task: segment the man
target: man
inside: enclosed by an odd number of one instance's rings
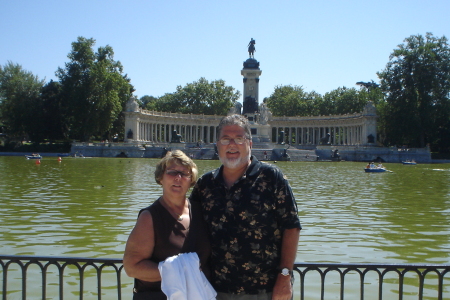
[[[256,43],[254,39],[252,37],[251,40],[248,45],[248,50],[250,58],[254,57],[255,47],[255,43]]]
[[[212,284],[218,293],[217,300],[238,300],[263,299],[290,300],[292,296],[291,276],[296,254],[301,226],[297,213],[297,206],[291,189],[288,182],[279,169],[271,165],[260,162],[251,154],[252,143],[250,126],[246,118],[240,115],[231,115],[222,119],[218,127],[218,137],[217,147],[219,157],[222,163],[221,167],[205,174],[197,183],[191,195],[191,201],[198,201],[202,202],[203,216],[209,226],[212,250],[211,262],[212,268]]]

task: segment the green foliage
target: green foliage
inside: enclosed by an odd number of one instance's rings
[[[386,141],[391,144],[406,144],[413,147],[423,147],[428,143],[438,147],[445,147],[447,137],[442,140],[442,135],[449,132],[450,104],[449,100],[450,86],[450,51],[446,37],[438,38],[427,32],[426,37],[416,34],[405,39],[403,44],[399,45],[390,56],[390,60],[382,72],[377,73],[381,81],[381,90],[386,93],[385,119]]]
[[[240,93],[230,86],[226,86],[224,80],[217,80],[209,82],[204,78],[200,78],[197,82],[190,83],[183,87],[178,86],[175,93],[165,94],[156,101],[152,101],[150,105],[147,103],[147,109],[151,108],[160,111],[198,114],[213,115],[226,115],[228,111],[239,98],[240,97]]]
[[[368,91],[362,89],[358,91],[354,88],[348,88],[344,87],[336,89],[322,96],[315,92],[305,92],[302,87],[289,85],[287,86],[277,86],[271,96],[264,100],[272,112],[274,116],[306,116],[329,115],[348,114],[361,112],[368,101],[371,100],[377,103],[382,95],[379,89]],[[376,96],[376,101],[371,98]]]
[[[316,105],[321,99],[321,95],[314,92],[305,92],[302,87],[289,85],[287,86],[276,86],[271,96],[264,99],[265,103],[270,109],[274,116],[309,116],[318,114],[318,110]]]
[[[61,93],[62,87],[60,83],[52,80],[41,89],[41,94],[39,98],[41,108],[39,121],[40,125],[36,132],[39,136],[39,138],[31,138],[32,141],[39,142],[45,140],[55,141],[56,140],[68,140],[69,129],[65,119],[66,114],[65,113],[64,100]]]
[[[155,97],[147,95],[143,96],[138,100],[138,102],[140,107],[145,109],[148,110],[155,110],[156,106],[156,101],[159,100]]]
[[[334,115],[345,114],[358,113],[362,111],[368,100],[364,92],[362,93],[354,88],[350,88],[342,87],[325,94],[322,101],[319,105],[319,115]]]
[[[115,122],[123,110],[128,99],[134,90],[126,75],[122,75],[123,68],[120,62],[114,60],[114,53],[112,47],[108,46],[98,48],[97,53],[92,49],[95,43],[94,39],[87,39],[83,37],[79,37],[76,42],[72,42],[72,50],[68,56],[70,62],[66,63],[64,69],[58,68],[56,74],[60,80],[62,87],[62,94],[65,100],[66,116],[70,130],[69,134],[71,138],[87,141],[93,136],[103,136],[106,134],[110,134],[114,127]]]
[[[23,70],[19,64],[15,64],[9,61],[2,68],[0,65],[0,119],[6,128],[9,139],[20,141],[29,136],[27,135],[38,125],[35,121],[40,108],[38,104],[38,99],[40,90],[44,82],[30,72]]]

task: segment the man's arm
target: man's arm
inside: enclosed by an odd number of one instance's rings
[[[287,268],[292,271],[295,262],[300,232],[300,228],[294,228],[292,229],[285,229],[283,233],[280,264],[279,266],[280,270],[283,268]],[[287,276],[284,276],[280,273],[277,278],[273,291],[272,300],[290,300],[292,297],[291,275]]]

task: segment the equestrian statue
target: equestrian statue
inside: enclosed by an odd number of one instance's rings
[[[254,39],[252,37],[251,40],[248,45],[248,49],[249,55],[250,58],[254,58],[255,47],[255,43],[256,43]]]

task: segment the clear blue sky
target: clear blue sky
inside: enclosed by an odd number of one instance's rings
[[[450,0],[368,1],[305,1],[301,0],[253,1],[203,1],[111,0],[107,1],[85,0],[68,1],[2,0],[0,4],[0,64],[5,65],[9,61],[20,64],[23,68],[48,81],[56,79],[55,71],[69,61],[67,56],[78,36],[96,39],[96,47],[110,45],[115,51],[115,59],[120,61],[136,90],[135,95],[139,97],[146,95],[158,96],[175,91],[177,86],[193,82],[204,76],[209,81],[222,79],[229,85],[242,92],[243,84],[240,72],[243,62],[248,58],[247,45],[252,37],[256,40],[255,58],[259,61],[262,72],[260,79],[260,101],[271,94],[277,85],[301,85],[307,92],[314,91],[324,94],[342,86],[360,88],[354,84],[358,81],[379,81],[375,73],[384,69],[393,50],[409,35],[432,33],[438,37],[445,36],[450,39]]]

